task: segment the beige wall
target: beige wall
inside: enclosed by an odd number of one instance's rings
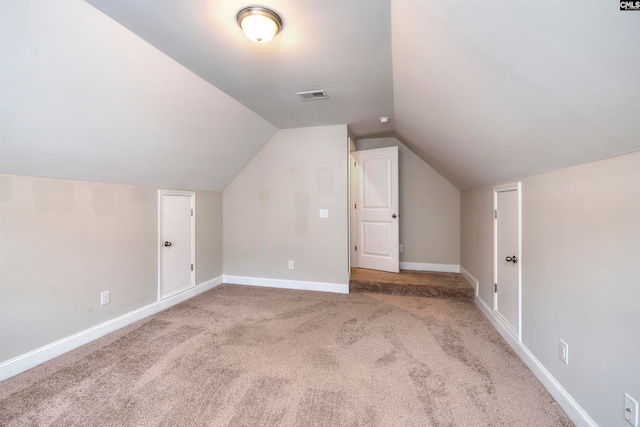
[[[640,152],[521,179],[522,181],[522,325],[523,343],[530,351],[560,383],[597,424],[603,426],[625,426],[622,406],[624,393],[640,398],[640,237]],[[492,188],[464,191],[462,201],[462,264],[480,283],[480,297],[491,307]],[[569,344],[569,365],[563,365],[558,356],[560,338]]]
[[[399,154],[399,192],[400,214],[400,242],[403,246],[403,252],[399,254],[401,262],[459,265],[460,261],[460,191],[404,145],[395,138],[376,138],[356,141],[358,150],[372,149],[393,146],[398,146]]]
[[[344,284],[348,284],[348,216],[347,207],[348,154],[347,125],[281,130],[224,191],[224,275]],[[329,209],[329,219],[319,219],[319,209]],[[295,261],[295,270],[288,269],[288,260]]]
[[[461,207],[461,266],[473,275],[480,283],[479,296],[487,305],[491,307],[493,291],[490,285],[493,281],[493,254],[492,250],[493,244],[493,192],[492,187],[485,187],[462,192]]]
[[[12,175],[0,175],[0,363],[157,301],[157,188]],[[221,193],[198,192],[196,198],[198,284],[221,275]],[[110,290],[110,304],[100,307],[100,292]]]
[[[222,192],[196,191],[196,283],[200,284],[212,279],[219,277],[223,274],[222,231]]]

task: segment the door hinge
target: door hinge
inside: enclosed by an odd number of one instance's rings
[[[357,244],[355,247],[355,251],[357,251]]]
[[[354,204],[354,209],[357,209],[357,204]]]
[[[355,160],[354,163],[354,167],[356,167],[357,166]]]
[[[194,211],[195,210],[191,209],[191,216],[194,216]]]
[[[194,269],[194,265],[192,263],[191,265],[191,271],[195,270]]]
[[[497,292],[497,283],[494,283],[494,292],[498,293]]]
[[[494,219],[498,219],[498,212],[496,208],[494,211]]]

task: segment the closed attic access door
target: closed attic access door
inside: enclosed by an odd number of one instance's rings
[[[494,294],[493,309],[496,316],[517,340],[521,341],[521,291],[520,287],[521,281],[521,198],[520,183],[516,183],[498,186],[494,188]]]
[[[195,196],[194,192],[180,192],[159,190],[159,299],[164,299],[191,288],[195,286]]]

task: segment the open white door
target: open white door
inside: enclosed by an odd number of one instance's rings
[[[356,205],[357,219],[357,267],[399,273],[399,226],[398,203],[398,146],[385,148],[357,151],[353,153],[357,164],[357,201]]]
[[[520,278],[521,274],[521,261],[520,256],[521,252],[520,183],[516,183],[498,186],[494,188],[494,314],[520,342],[521,320]]]
[[[195,194],[191,192],[178,192],[159,190],[159,299],[163,299],[195,286],[194,256],[195,248],[194,242],[195,220],[194,214],[195,208]]]

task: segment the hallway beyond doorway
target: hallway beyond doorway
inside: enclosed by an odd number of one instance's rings
[[[472,301],[474,300],[475,291],[460,274],[424,271],[416,271],[402,270],[398,273],[391,273],[380,271],[357,268],[351,268],[350,292],[364,292],[442,298],[462,299]]]

